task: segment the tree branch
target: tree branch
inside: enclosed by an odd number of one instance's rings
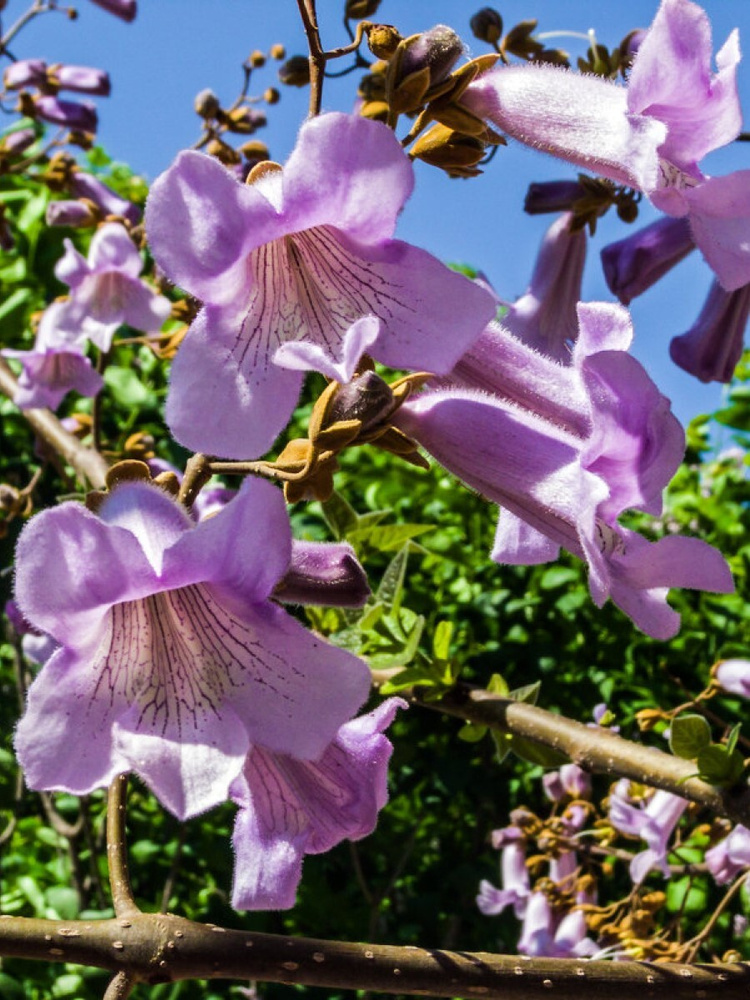
[[[110,886],[115,912],[118,917],[129,917],[141,913],[133,896],[128,867],[125,818],[126,813],[127,775],[118,775],[109,787],[107,807],[107,850]]]
[[[656,749],[631,742],[603,727],[592,727],[531,705],[507,699],[482,689],[473,689],[465,685],[459,685],[437,701],[428,701],[415,690],[411,698],[422,707],[443,712],[499,731],[518,735],[563,753],[586,771],[623,777],[671,792],[745,825],[750,825],[750,787],[746,783],[727,789],[709,784],[695,777],[696,764]]]
[[[96,489],[104,488],[108,463],[100,454],[84,445],[64,428],[56,416],[49,409],[31,409],[21,411],[23,416],[37,434],[75,470],[79,478],[89,482]],[[0,391],[12,399],[17,388],[17,380],[4,358],[0,358]]]
[[[255,933],[198,924],[177,916],[140,913],[132,917],[101,921],[54,921],[16,917],[0,917],[0,954],[9,957],[85,964],[124,974],[122,980],[133,979],[151,984],[196,978],[256,980],[339,989],[371,990],[404,995],[481,997],[491,1000],[548,1000],[552,997],[587,997],[593,1000],[630,1000],[641,993],[650,1000],[739,1000],[750,992],[750,965],[743,963],[720,965],[689,965],[561,959],[542,959],[361,943],[349,943]]]

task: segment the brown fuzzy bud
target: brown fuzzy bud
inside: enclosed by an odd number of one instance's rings
[[[272,45],[269,51],[269,56],[275,60],[280,61],[284,59],[286,55],[286,51],[284,45],[277,43]]]
[[[254,50],[247,59],[248,66],[255,68],[259,68],[264,66],[266,61],[266,57],[264,53],[258,50]]]
[[[358,89],[358,95],[366,101],[384,100],[385,94],[385,81],[383,73],[367,73],[360,81]]]
[[[501,16],[494,8],[488,7],[484,7],[471,17],[470,22],[470,27],[474,36],[480,40],[487,42],[493,46],[502,38],[503,24]]]
[[[241,162],[241,156],[235,149],[219,139],[215,138],[209,142],[206,148],[206,152],[217,159],[225,165],[232,166]]]
[[[348,20],[359,20],[373,16],[376,12],[380,5],[381,0],[346,0],[345,9],[345,18]]]
[[[278,75],[281,83],[288,86],[303,87],[309,85],[310,81],[310,70],[308,58],[306,56],[296,55],[291,57],[279,68]]]
[[[379,59],[388,60],[394,53],[402,40],[402,36],[394,26],[385,24],[373,25],[367,32],[367,40],[370,51]]]
[[[194,111],[201,117],[205,119],[215,118],[221,109],[218,98],[212,90],[208,89],[204,89],[195,96],[194,103]]]
[[[384,101],[364,101],[360,107],[359,112],[360,116],[369,120],[379,121],[387,123],[389,115],[389,105]]]
[[[274,87],[268,87],[263,94],[263,100],[270,105],[274,105],[278,103],[280,99],[280,93],[278,89]]]
[[[252,140],[245,143],[240,147],[240,151],[245,159],[253,163],[269,160],[270,157],[269,150],[266,144],[258,140]]]

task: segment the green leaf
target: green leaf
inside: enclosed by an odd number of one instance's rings
[[[703,716],[695,714],[687,714],[676,717],[673,721],[671,726],[669,743],[672,753],[679,757],[690,760],[696,760],[701,752],[711,744],[711,732],[709,724]]]
[[[50,200],[50,193],[45,189],[43,189],[27,200],[24,206],[20,212],[17,219],[17,228],[29,236],[35,228],[38,228],[41,221],[45,215],[47,205]]]
[[[538,586],[544,590],[549,590],[558,588],[578,581],[579,575],[577,571],[569,567],[561,566],[553,566],[544,571]]]
[[[27,995],[25,989],[17,980],[6,973],[0,971],[0,996],[5,1000],[26,1000]]]
[[[399,548],[408,540],[433,529],[434,525],[408,524],[377,526],[364,526],[360,525],[348,532],[347,539],[355,548],[366,543],[377,551],[392,551]]]
[[[536,704],[539,692],[541,688],[541,682],[537,681],[532,684],[523,686],[512,690],[508,692],[508,697],[516,701],[531,704]]]
[[[741,754],[736,751],[729,753],[724,745],[712,744],[704,749],[697,757],[698,774],[701,779],[712,784],[724,786],[730,786],[736,783],[742,775],[744,768],[744,761]]]
[[[483,739],[487,732],[488,727],[472,723],[466,723],[457,733],[458,738],[469,743],[475,743]]]
[[[131,369],[115,365],[109,365],[104,372],[104,380],[114,399],[124,407],[132,409],[153,405],[154,401],[153,393],[140,381],[136,373]]]
[[[666,909],[673,913],[683,914],[701,918],[705,917],[707,908],[707,894],[705,885],[695,881],[692,876],[685,876],[676,880],[670,880],[666,885]]]
[[[334,492],[330,498],[321,505],[323,516],[336,540],[340,541],[346,537],[348,532],[357,526],[358,517],[355,510],[341,494]]]
[[[45,895],[48,907],[52,908],[61,920],[72,920],[77,918],[79,910],[79,901],[77,892],[71,887],[67,886],[52,886],[46,890]]]
[[[453,623],[447,620],[442,620],[438,622],[433,635],[433,654],[435,659],[445,661],[449,660],[450,652],[450,644],[454,628]]]
[[[384,573],[375,596],[378,601],[397,609],[401,599],[410,548],[410,543],[406,542],[405,544],[392,560]]]
[[[28,288],[20,288],[15,291],[0,304],[0,323],[2,323],[8,316],[26,303],[32,296],[32,291]]]
[[[513,734],[511,738],[511,750],[519,757],[529,763],[540,765],[545,768],[555,768],[569,762],[569,758],[560,752],[532,741],[523,737]]]
[[[727,752],[731,754],[735,751],[741,730],[741,723],[737,723],[732,729],[729,734],[726,741]]]
[[[499,674],[493,672],[487,685],[487,690],[492,693],[501,695],[503,697],[511,697],[508,685],[504,678]],[[514,698],[515,701],[520,699]]]
[[[496,750],[496,758],[498,763],[502,764],[507,757],[511,753],[513,738],[511,734],[498,731],[499,730],[492,730],[490,731]]]

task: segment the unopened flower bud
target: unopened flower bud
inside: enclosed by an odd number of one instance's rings
[[[239,153],[231,146],[220,139],[216,138],[209,142],[206,148],[206,152],[217,159],[222,163],[228,166],[232,166],[240,163],[241,158]]]
[[[89,102],[74,102],[62,100],[55,96],[44,95],[37,98],[34,103],[37,117],[47,122],[81,132],[96,132],[98,123],[97,113],[94,105]]]
[[[110,13],[129,23],[133,21],[137,12],[137,5],[136,0],[91,0],[98,6]]]
[[[471,17],[470,22],[470,27],[474,36],[480,40],[487,42],[492,45],[496,44],[502,36],[503,28],[503,24],[501,16],[494,8],[488,7],[484,7]]]
[[[328,415],[328,423],[335,423],[341,421],[358,420],[362,422],[361,432],[365,433],[382,421],[394,408],[393,394],[388,384],[373,371],[367,371],[344,385],[337,391]]]
[[[47,65],[42,59],[26,59],[17,61],[5,69],[3,76],[4,84],[7,89],[16,90],[26,87],[43,87],[47,81]]]
[[[586,192],[582,185],[575,181],[552,181],[531,183],[528,188],[524,204],[525,212],[532,215],[550,213],[570,210],[575,202],[584,197]]]
[[[373,16],[379,8],[381,0],[346,0],[345,9],[345,16],[347,20],[359,20]]]
[[[477,138],[461,134],[438,123],[419,137],[411,150],[412,155],[434,166],[440,167],[449,173],[456,172],[467,176],[476,171],[476,166],[483,157],[485,150],[484,142]]]
[[[278,61],[284,59],[286,55],[286,51],[284,45],[277,43],[272,45],[269,51],[270,57]]]
[[[278,72],[279,80],[285,85],[290,86],[303,87],[309,85],[310,81],[310,70],[308,58],[306,56],[296,55],[289,58],[280,68]]]
[[[464,50],[464,45],[459,35],[451,28],[445,25],[437,25],[426,32],[413,36],[405,42],[405,48],[399,69],[399,79],[404,80],[413,73],[427,67],[430,73],[430,87],[440,82],[447,77]]]
[[[102,214],[93,202],[84,198],[83,200],[69,200],[53,201],[48,204],[46,211],[46,225],[53,227],[94,228],[102,218]]]
[[[280,99],[280,93],[278,89],[274,87],[268,87],[263,93],[263,100],[270,105],[274,105],[278,103]]]
[[[215,118],[220,110],[220,103],[216,94],[211,89],[204,89],[195,96],[194,103],[194,111],[201,117],[205,119]]]
[[[240,151],[247,161],[252,164],[271,159],[267,145],[261,141],[253,140],[245,143],[240,147]]]
[[[60,89],[89,94],[96,96],[109,96],[111,89],[111,82],[107,72],[98,68],[73,65],[57,64],[49,68],[48,75],[49,80]]]
[[[19,491],[11,485],[6,483],[0,483],[0,510],[6,511],[10,511],[17,507],[19,502]]]
[[[70,191],[76,198],[88,198],[106,215],[120,216],[133,225],[139,222],[142,214],[139,206],[119,195],[96,177],[83,171],[75,171],[70,179]]]
[[[266,61],[266,57],[264,53],[259,50],[254,50],[247,59],[247,64],[253,68],[260,68],[264,66]]]
[[[368,46],[373,55],[379,59],[388,60],[394,53],[402,40],[402,36],[394,26],[383,24],[378,24],[369,29],[367,33]]]
[[[36,134],[33,129],[25,128],[11,133],[2,140],[2,152],[6,154],[15,155],[20,155],[36,141]]]
[[[232,132],[242,134],[252,134],[258,128],[265,126],[267,121],[265,114],[252,108],[246,107],[239,107],[221,116],[222,123]]]

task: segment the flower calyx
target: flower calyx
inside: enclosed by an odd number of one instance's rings
[[[101,505],[110,492],[117,486],[125,482],[140,481],[152,482],[175,498],[179,494],[179,480],[176,474],[170,471],[162,472],[153,477],[149,467],[145,462],[134,459],[126,459],[111,465],[105,477],[105,489],[91,491],[86,495],[85,502],[86,507],[94,513],[97,513]]]

